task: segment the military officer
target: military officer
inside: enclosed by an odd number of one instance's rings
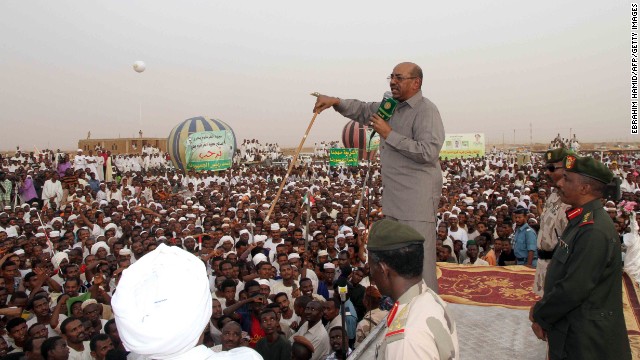
[[[368,246],[370,265],[370,276],[382,293],[394,299],[395,303],[388,316],[386,333],[382,342],[376,349],[376,359],[459,359],[459,350],[457,332],[454,321],[448,312],[445,302],[427,286],[421,276],[423,268],[423,249],[424,237],[411,227],[389,219],[383,219],[373,224],[369,237]]]
[[[551,180],[553,187],[545,203],[540,219],[540,228],[537,239],[538,259],[533,290],[536,294],[542,297],[544,293],[544,280],[546,275],[547,269],[557,243],[557,238],[563,231],[566,227],[568,221],[564,212],[570,208],[570,206],[561,202],[557,189],[557,183],[562,178],[563,172],[564,159],[568,154],[575,154],[566,148],[557,148],[546,152],[544,158],[546,163],[545,170],[545,175]]]
[[[566,213],[568,225],[560,237],[546,276],[543,298],[532,307],[530,315],[534,332],[538,337],[549,342],[549,359],[599,359],[631,359],[630,349],[622,307],[622,271],[620,242],[611,219],[604,210],[601,201],[607,186],[613,179],[613,174],[604,164],[589,157],[579,157],[567,154],[564,161],[564,174],[557,184],[561,201],[573,207]]]

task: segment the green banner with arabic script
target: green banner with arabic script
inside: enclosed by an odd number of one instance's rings
[[[187,169],[190,170],[206,171],[210,170],[215,171],[227,169],[232,166],[234,138],[232,131],[223,130],[218,131],[207,131],[190,134],[185,144]]]
[[[330,166],[358,166],[358,153],[359,153],[357,148],[338,148],[336,149],[330,149]]]

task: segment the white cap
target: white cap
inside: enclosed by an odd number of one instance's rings
[[[254,264],[255,265],[259,264],[260,262],[264,262],[268,261],[267,256],[261,253],[259,253],[254,256],[253,255],[252,261]]]

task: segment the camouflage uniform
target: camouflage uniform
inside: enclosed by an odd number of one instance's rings
[[[568,221],[564,212],[570,208],[570,206],[561,202],[560,198],[555,188],[550,194],[546,202],[540,218],[540,229],[538,233],[537,243],[537,247],[544,252],[552,252],[555,248],[558,242],[557,237],[563,232],[567,225]],[[538,259],[533,287],[533,292],[542,297],[544,293],[544,282],[546,275],[547,269],[550,259],[544,259],[539,256]]]
[[[387,329],[384,341],[376,352],[376,359],[383,359],[387,360],[394,359],[459,359],[459,352],[457,332],[454,321],[447,311],[445,302],[427,286],[425,282],[421,281],[406,291],[396,302],[387,319]]]

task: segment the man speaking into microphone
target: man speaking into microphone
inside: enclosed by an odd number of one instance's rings
[[[423,78],[423,73],[420,67],[413,63],[406,62],[397,64],[388,78],[392,97],[399,103],[388,122],[376,114],[381,102],[365,102],[322,95],[318,96],[313,112],[320,112],[331,107],[347,118],[372,127],[380,136],[380,154],[384,192],[382,200],[383,212],[387,218],[409,225],[425,237],[423,277],[426,283],[433,291],[438,292],[435,263],[436,259],[436,213],[442,188],[442,178],[439,160],[439,155],[444,139],[444,127],[437,107],[428,99],[423,97],[421,89]]]

